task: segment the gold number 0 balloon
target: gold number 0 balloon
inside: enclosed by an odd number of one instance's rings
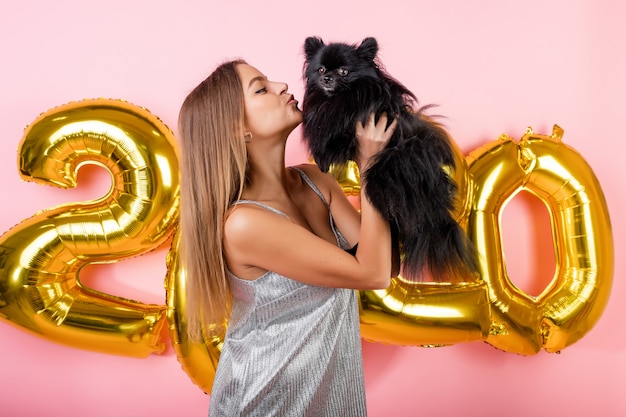
[[[481,255],[482,278],[488,283],[495,331],[486,339],[489,344],[507,351],[522,354],[534,354],[542,348],[550,352],[559,351],[580,339],[598,320],[606,304],[610,291],[613,269],[613,250],[611,230],[606,203],[600,187],[592,171],[580,155],[561,141],[563,131],[555,125],[552,136],[536,135],[530,129],[518,144],[505,136],[472,152],[467,158],[474,185],[473,205],[469,221],[469,232]],[[503,206],[521,190],[529,190],[546,204],[550,212],[553,231],[556,260],[555,276],[544,292],[535,298],[516,288],[507,276],[500,235],[500,218]]]
[[[50,340],[85,349],[139,357],[163,350],[164,344],[160,339],[160,331],[166,320],[164,306],[150,305],[98,292],[81,285],[77,275],[85,264],[111,262],[147,252],[164,243],[173,230],[178,216],[179,173],[173,134],[159,119],[146,110],[120,100],[95,99],[66,104],[42,114],[26,129],[19,150],[21,175],[23,179],[67,188],[76,186],[76,174],[80,166],[87,163],[98,164],[107,169],[112,178],[112,186],[108,194],[97,200],[63,205],[43,211],[23,221],[0,238],[0,317],[12,324]]]

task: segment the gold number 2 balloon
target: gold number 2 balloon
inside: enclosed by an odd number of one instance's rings
[[[171,131],[155,116],[145,109],[120,100],[95,99],[69,103],[41,114],[25,131],[19,150],[20,175],[23,179],[66,188],[75,187],[77,170],[84,164],[96,164],[105,168],[111,176],[112,186],[106,195],[96,200],[62,205],[44,210],[23,221],[0,238],[0,318],[18,327],[50,340],[86,349],[140,357],[163,350],[164,346],[159,333],[166,322],[165,307],[160,305],[149,305],[96,291],[81,285],[78,271],[87,264],[112,262],[151,251],[166,241],[173,231],[178,217],[179,172],[174,137]]]

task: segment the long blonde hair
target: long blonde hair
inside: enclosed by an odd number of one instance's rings
[[[223,229],[226,213],[231,203],[241,196],[246,177],[247,155],[243,131],[244,115],[243,88],[235,66],[246,63],[240,59],[223,63],[188,95],[181,108],[178,121],[182,147],[180,228],[181,232],[180,254],[186,273],[187,326],[190,340],[201,341],[204,333],[221,334],[225,329],[225,323],[230,310],[231,296],[223,253]]]

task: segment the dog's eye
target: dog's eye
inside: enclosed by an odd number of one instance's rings
[[[347,76],[349,72],[348,68],[342,67],[338,70],[339,75],[341,75],[343,77]]]
[[[326,72],[326,68],[324,66],[320,66],[318,69],[318,72],[320,75],[325,73]]]

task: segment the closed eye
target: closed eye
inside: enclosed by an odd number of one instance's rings
[[[267,88],[266,87],[262,87],[262,88],[256,91],[255,90],[255,94],[262,94],[267,92]]]

